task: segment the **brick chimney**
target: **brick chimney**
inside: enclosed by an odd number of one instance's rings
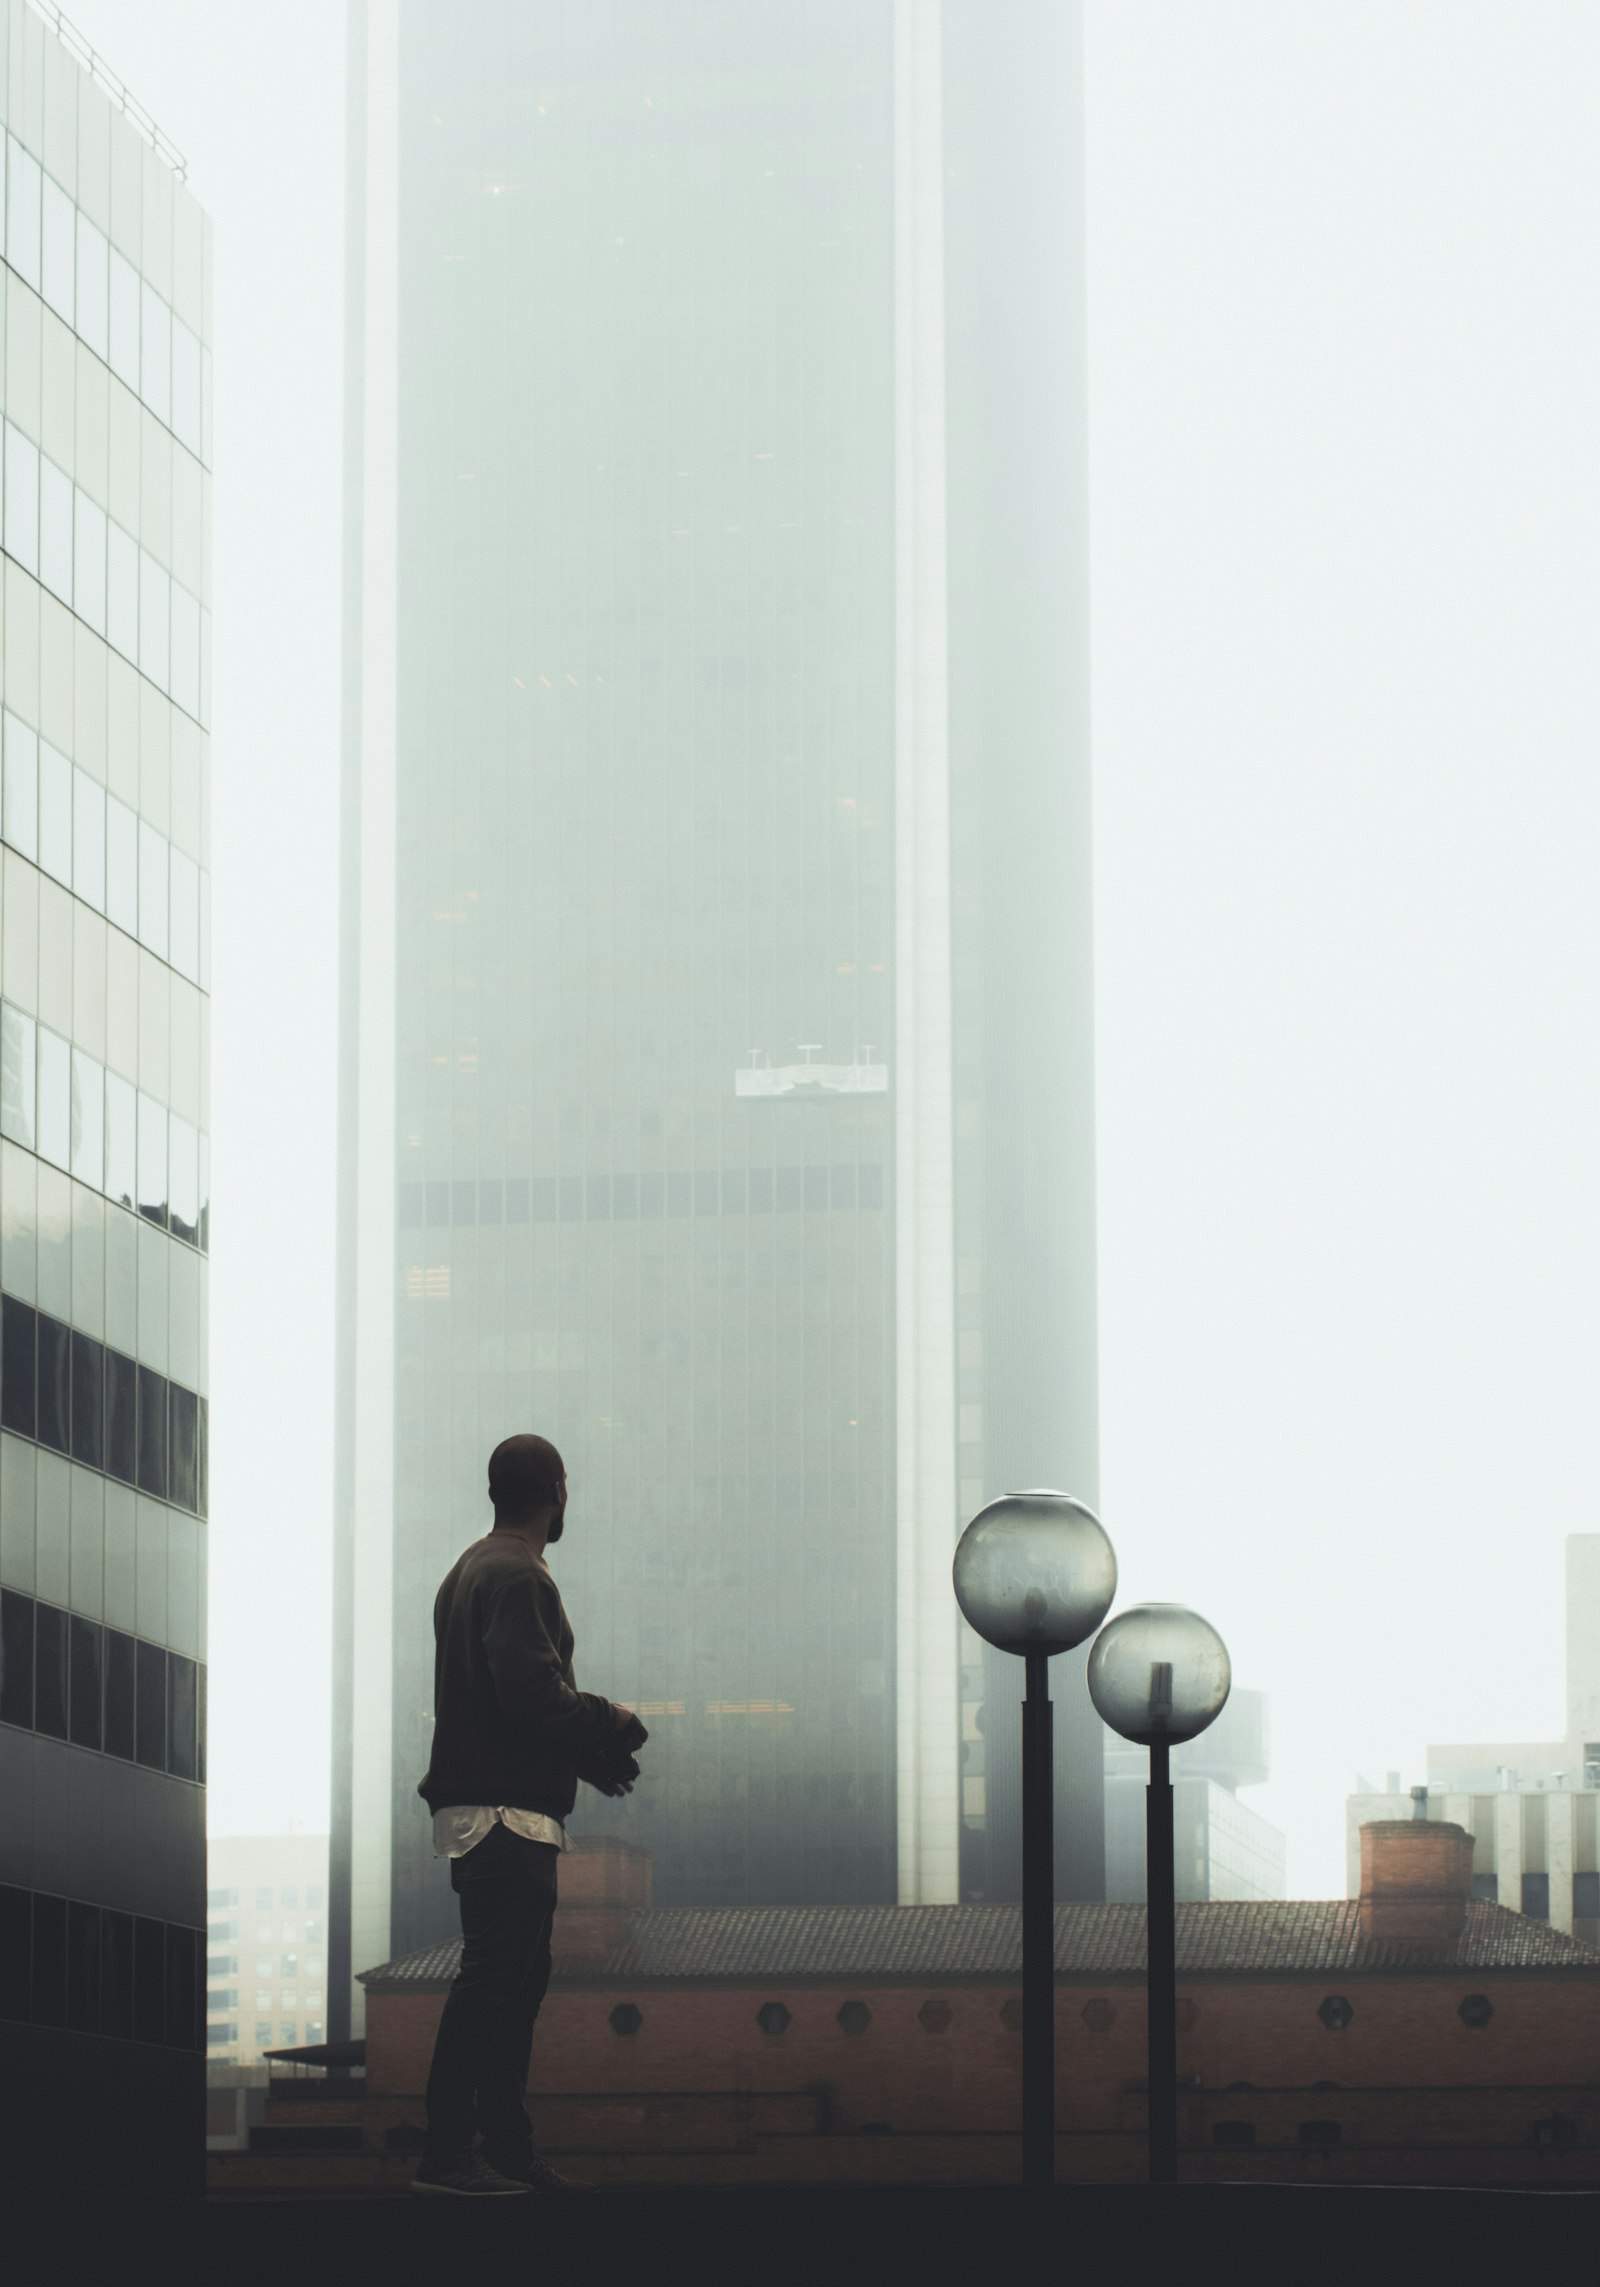
[[[567,1965],[602,1964],[625,1938],[637,1914],[651,1905],[652,1863],[650,1852],[613,1836],[576,1837],[561,1858],[558,1871],[559,1905],[553,1928],[552,1948],[555,1961]]]
[[[1473,1837],[1457,1824],[1415,1818],[1372,1822],[1360,1828],[1361,1879],[1359,1909],[1362,1940],[1409,1945],[1422,1949],[1449,1943],[1464,1927],[1472,1886]]]

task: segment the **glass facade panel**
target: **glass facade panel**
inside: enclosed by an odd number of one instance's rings
[[[73,883],[73,770],[66,758],[45,742],[39,744],[38,824],[38,854],[40,866],[68,889]]]
[[[74,773],[72,886],[78,896],[101,913],[106,910],[106,798],[103,790],[82,771]]]
[[[140,283],[137,273],[123,255],[113,247],[109,256],[109,360],[112,370],[137,395],[140,385]]]
[[[14,139],[8,136],[5,234],[6,258],[11,268],[37,292],[41,283],[42,172],[37,161]]]
[[[103,361],[109,361],[109,247],[105,236],[88,217],[79,211],[76,218],[77,240],[75,328],[88,347]]]
[[[134,812],[114,796],[106,797],[106,916],[130,936],[138,936],[139,908],[139,824]]]
[[[5,428],[4,543],[6,552],[27,570],[35,574],[39,571],[38,546],[39,514],[39,455],[37,446],[9,421]]]
[[[73,579],[73,607],[80,618],[98,634],[106,635],[107,516],[90,495],[79,488],[74,500],[75,528]]]
[[[37,1130],[37,1028],[33,1020],[8,1004],[0,1008],[0,1130],[9,1140],[32,1150],[35,1146]]]
[[[74,489],[70,478],[48,458],[40,463],[40,579],[70,609],[74,601],[73,558],[74,530]]]
[[[43,184],[41,273],[43,298],[69,327],[75,324],[76,214],[72,201],[54,181],[46,177]]]
[[[36,1147],[40,1155],[60,1169],[70,1169],[72,1154],[72,1057],[70,1043],[43,1026],[38,1029],[37,1124]]]
[[[3,718],[4,750],[4,782],[3,829],[5,842],[32,861],[38,857],[38,741],[36,731],[8,711]]]

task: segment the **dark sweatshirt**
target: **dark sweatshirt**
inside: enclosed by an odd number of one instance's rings
[[[555,1583],[542,1559],[512,1533],[495,1531],[468,1547],[442,1583],[435,1599],[435,1722],[431,1766],[417,1788],[431,1811],[455,1805],[494,1805],[537,1811],[565,1820],[575,1802],[577,1780],[615,1756],[629,1716],[606,1700],[575,1688],[572,1661],[574,1639]]]

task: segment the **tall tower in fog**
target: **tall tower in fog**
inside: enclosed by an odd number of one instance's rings
[[[640,1707],[652,1731],[647,1781],[621,1805],[586,1794],[576,1824],[645,1843],[663,1903],[909,1900],[1015,1895],[1018,1677],[958,1628],[948,1571],[962,1517],[1016,1483],[1096,1491],[1079,45],[1072,7],[1017,0],[999,37],[977,0],[487,0],[374,2],[351,12],[347,637],[339,1541],[332,1982],[454,1926],[414,1785],[429,1756],[432,1591],[457,1552],[486,1527],[485,1456],[508,1430],[537,1427],[562,1447],[574,1492],[555,1566],[579,1634],[579,1679]],[[1065,1895],[1100,1893],[1100,1739],[1076,1665],[1056,1663]]]
[[[0,106],[5,138],[3,540],[3,933],[0,937],[0,2004],[0,2174],[75,2188],[201,2189],[204,2102],[209,920],[210,229],[174,151],[101,64],[19,0],[0,6]]]

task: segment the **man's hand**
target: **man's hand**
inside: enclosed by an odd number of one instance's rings
[[[620,1722],[616,1745],[631,1755],[647,1742],[649,1733],[637,1715],[632,1711],[620,1706],[615,1710]]]
[[[604,1795],[614,1797],[631,1793],[634,1783],[640,1775],[638,1761],[630,1754],[614,1752],[580,1766],[578,1777]]]

